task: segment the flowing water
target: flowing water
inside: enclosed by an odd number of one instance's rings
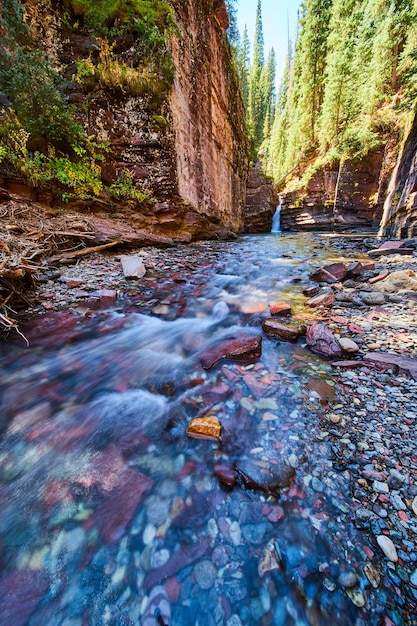
[[[222,360],[207,371],[201,367],[200,354],[227,339],[262,334],[260,324],[270,301],[285,300],[292,304],[296,316],[302,309],[301,287],[311,269],[330,256],[312,236],[250,236],[233,243],[202,242],[184,250],[181,276],[152,282],[152,277],[144,278],[140,300],[130,297],[91,316],[78,314],[47,317],[33,332],[30,349],[11,341],[1,346],[0,385],[3,433],[0,443],[0,623],[16,626],[158,624],[153,608],[170,609],[169,625],[291,625],[378,624],[389,609],[393,591],[386,582],[376,591],[361,570],[369,553],[368,539],[350,522],[350,487],[347,476],[334,467],[331,444],[320,440],[320,414],[326,401],[312,387],[324,383],[328,399],[332,397],[331,366],[310,354],[303,344],[282,343],[263,337],[263,355],[257,363],[245,364]],[[185,434],[190,419],[209,413],[218,417],[224,429],[221,442],[192,439]],[[187,269],[186,254],[194,256],[194,269]],[[234,486],[223,485],[231,475],[237,478]],[[167,269],[174,252],[166,251]]]

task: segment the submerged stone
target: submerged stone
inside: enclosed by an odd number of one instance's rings
[[[379,535],[377,538],[377,542],[381,549],[390,561],[394,562],[398,562],[398,556],[396,548],[393,542],[388,536],[384,535]]]
[[[262,353],[262,338],[254,336],[243,336],[236,339],[228,340],[206,351],[200,355],[200,360],[204,369],[209,369],[222,358],[226,358],[235,361],[239,361],[247,363],[251,363],[257,361],[260,357]]]
[[[289,325],[284,324],[272,318],[266,318],[262,324],[262,328],[266,335],[270,337],[274,337],[288,341],[295,342],[301,335],[300,329],[294,327]]]
[[[217,417],[212,415],[193,419],[187,428],[187,435],[194,438],[213,440],[218,441],[221,437],[222,427]]]

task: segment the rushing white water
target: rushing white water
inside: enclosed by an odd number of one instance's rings
[[[280,200],[273,217],[272,224],[271,232],[274,233],[281,233],[281,211],[282,205]]]

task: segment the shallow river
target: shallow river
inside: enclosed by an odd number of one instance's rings
[[[226,339],[262,333],[260,324],[270,302],[284,300],[292,304],[295,315],[301,314],[301,291],[310,271],[332,256],[310,236],[249,236],[234,243],[199,243],[184,251],[183,267],[172,276],[169,250],[165,256],[167,272],[164,280],[143,279],[139,296],[120,299],[116,306],[88,315],[51,316],[33,335],[29,349],[14,341],[1,345],[0,386],[3,434],[0,444],[0,623],[14,626],[157,625],[189,626],[390,624],[395,618],[395,590],[386,577],[376,590],[371,583],[375,572],[369,571],[370,543],[349,519],[351,487],[347,476],[335,466],[332,444],[320,440],[320,415],[333,395],[331,366],[312,355],[302,344],[279,343],[263,336],[263,356],[253,365],[222,360],[207,371],[201,366],[200,354]],[[224,428],[221,442],[192,439],[185,434],[190,419],[208,414],[216,415]],[[194,255],[193,269],[187,268],[186,256]],[[233,476],[235,486],[224,485]]]

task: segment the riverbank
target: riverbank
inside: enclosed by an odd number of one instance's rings
[[[322,359],[310,352],[303,337],[296,345],[279,342],[280,356],[274,366],[274,342],[264,337],[266,364],[220,366],[204,378],[195,379],[195,396],[184,396],[181,413],[194,404],[200,413],[216,405],[227,435],[221,450],[203,454],[226,463],[237,457],[240,469],[249,457],[266,472],[282,459],[296,474],[296,484],[283,490],[277,504],[267,501],[264,518],[253,502],[242,502],[238,494],[232,504],[222,504],[216,516],[216,550],[231,542],[233,549],[232,563],[238,568],[244,546],[258,546],[258,533],[276,532],[269,524],[282,524],[277,530],[283,557],[267,557],[269,542],[259,565],[261,573],[287,568],[289,580],[298,575],[298,587],[307,598],[312,577],[318,576],[332,599],[343,589],[360,612],[365,605],[369,624],[413,624],[417,599],[417,457],[415,447],[417,419],[417,383],[412,376],[391,369],[379,370],[364,359],[369,352],[397,353],[414,359],[417,353],[415,291],[398,291],[374,298],[380,304],[366,304],[361,294],[380,293],[382,279],[374,280],[385,273],[415,272],[417,256],[392,255],[373,258],[368,252],[381,244],[370,237],[348,238],[310,235],[303,257],[292,236],[283,236],[282,266],[268,256],[269,274],[275,271],[276,289],[294,308],[288,324],[309,324],[322,319],[333,333],[354,341],[359,350],[346,358],[351,369],[331,365],[334,359]],[[210,316],[217,305],[240,326],[258,331],[265,317],[269,317],[269,294],[264,279],[245,291],[246,278],[235,274],[237,260],[250,254],[250,237],[233,243],[203,242],[168,249],[146,248],[137,252],[147,272],[139,279],[127,279],[123,273],[120,255],[94,254],[76,264],[56,266],[41,276],[40,288],[29,296],[36,302],[29,321],[20,327],[32,346],[33,358],[37,358],[37,348],[56,348],[63,376],[53,393],[46,391],[48,403],[57,403],[69,370],[81,368],[84,352],[75,350],[66,357],[64,348],[89,335],[88,321],[101,320],[92,349],[104,350],[108,341],[115,358],[98,356],[96,368],[103,380],[87,369],[81,391],[69,393],[76,398],[86,393],[84,385],[94,376],[90,384],[124,390],[141,382],[147,367],[134,359],[126,372],[120,352],[123,346],[112,332],[126,324],[129,311],[168,321],[190,320],[190,333],[181,349],[197,349],[198,341],[193,336],[192,323]],[[303,260],[326,248],[326,263],[360,261],[367,269],[354,279],[319,284],[306,279],[302,271]],[[305,519],[304,531],[317,532],[334,543],[334,551],[313,561],[305,558],[305,547],[294,528]],[[317,285],[323,291],[331,290],[335,298],[332,306],[307,307],[301,289]],[[246,276],[260,272],[259,257],[247,258]],[[274,235],[256,238],[256,245],[274,251]],[[251,434],[251,421],[260,415],[260,436]],[[51,363],[45,363],[41,375],[48,379]],[[366,542],[353,536],[352,526],[367,538]],[[319,270],[324,264],[321,255],[312,265]],[[225,468],[218,471],[221,479],[231,479]],[[163,393],[172,393],[171,375]],[[291,610],[278,604],[274,614]],[[286,428],[281,442],[275,429]],[[123,374],[118,381],[108,377],[117,375],[120,366]],[[214,572],[220,581],[228,579],[226,574]],[[158,455],[158,447],[153,446],[150,458]],[[24,338],[16,338],[25,352]],[[233,423],[239,414],[243,425]],[[168,352],[175,357],[178,346]],[[226,592],[237,605],[238,598]],[[371,615],[376,602],[378,614]],[[232,577],[234,590],[239,580]],[[382,618],[383,605],[389,607]],[[378,588],[378,599],[371,591]],[[126,442],[120,447],[125,455]],[[242,286],[235,294],[234,285]]]

